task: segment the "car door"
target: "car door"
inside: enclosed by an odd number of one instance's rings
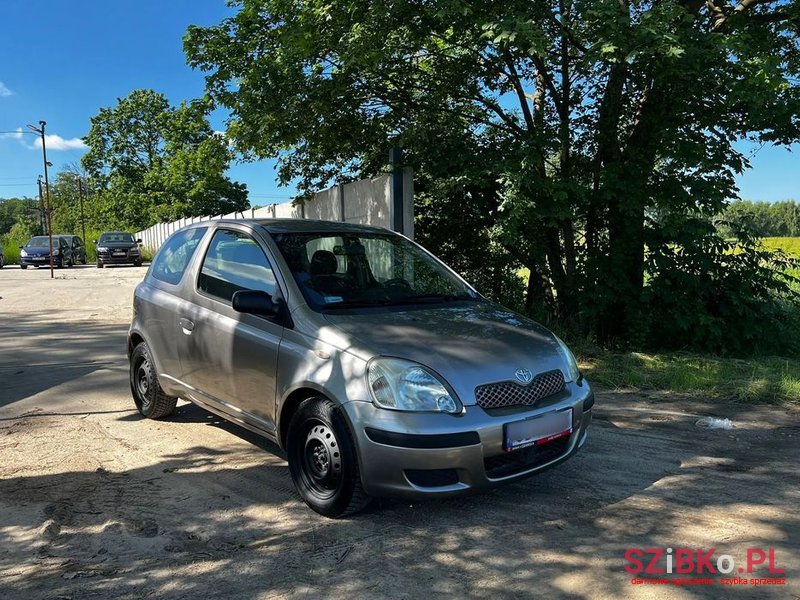
[[[58,246],[62,259],[62,264],[66,266],[72,259],[72,251],[71,247],[67,241],[63,238],[58,238]]]
[[[276,376],[279,346],[283,335],[283,326],[279,320],[236,312],[232,307],[231,300],[234,292],[240,290],[263,290],[274,297],[281,296],[272,265],[265,250],[249,229],[241,226],[231,225],[218,228],[212,237],[197,273],[193,298],[179,322],[178,345],[183,371],[182,380],[202,395],[198,400],[208,402],[271,433],[275,428]]]

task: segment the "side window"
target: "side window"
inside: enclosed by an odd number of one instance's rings
[[[241,290],[259,290],[274,295],[276,283],[273,271],[264,253],[252,237],[236,231],[220,229],[216,232],[208,248],[198,280],[198,290],[215,297],[230,302],[234,293]]]
[[[162,245],[153,261],[150,272],[154,278],[175,285],[179,283],[195,251],[207,228],[194,228],[178,232],[171,237]]]

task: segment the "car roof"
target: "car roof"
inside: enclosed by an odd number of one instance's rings
[[[101,237],[103,235],[118,235],[123,234],[132,235],[134,235],[129,232],[123,231],[107,231],[101,233]]]
[[[270,233],[378,233],[387,233],[391,230],[380,227],[342,222],[306,219],[275,218],[277,219],[216,219],[208,221],[203,221],[193,224],[194,227],[206,227],[210,224],[223,225],[229,225],[242,224],[262,227]]]

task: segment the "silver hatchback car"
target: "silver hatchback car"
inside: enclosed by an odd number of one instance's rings
[[[134,314],[128,341],[131,391],[138,410],[147,418],[168,417],[180,397],[273,440],[286,451],[291,476],[305,503],[324,516],[336,517],[360,511],[373,496],[444,497],[521,479],[569,459],[586,441],[594,397],[573,356],[561,340],[544,327],[485,299],[458,275],[416,243],[385,229],[331,222],[281,219],[201,222],[175,232],[161,247],[134,296]]]

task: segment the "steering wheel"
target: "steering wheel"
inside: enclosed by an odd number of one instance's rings
[[[385,287],[391,287],[395,286],[402,287],[411,291],[412,287],[408,281],[401,277],[397,277],[384,281],[382,285]]]

